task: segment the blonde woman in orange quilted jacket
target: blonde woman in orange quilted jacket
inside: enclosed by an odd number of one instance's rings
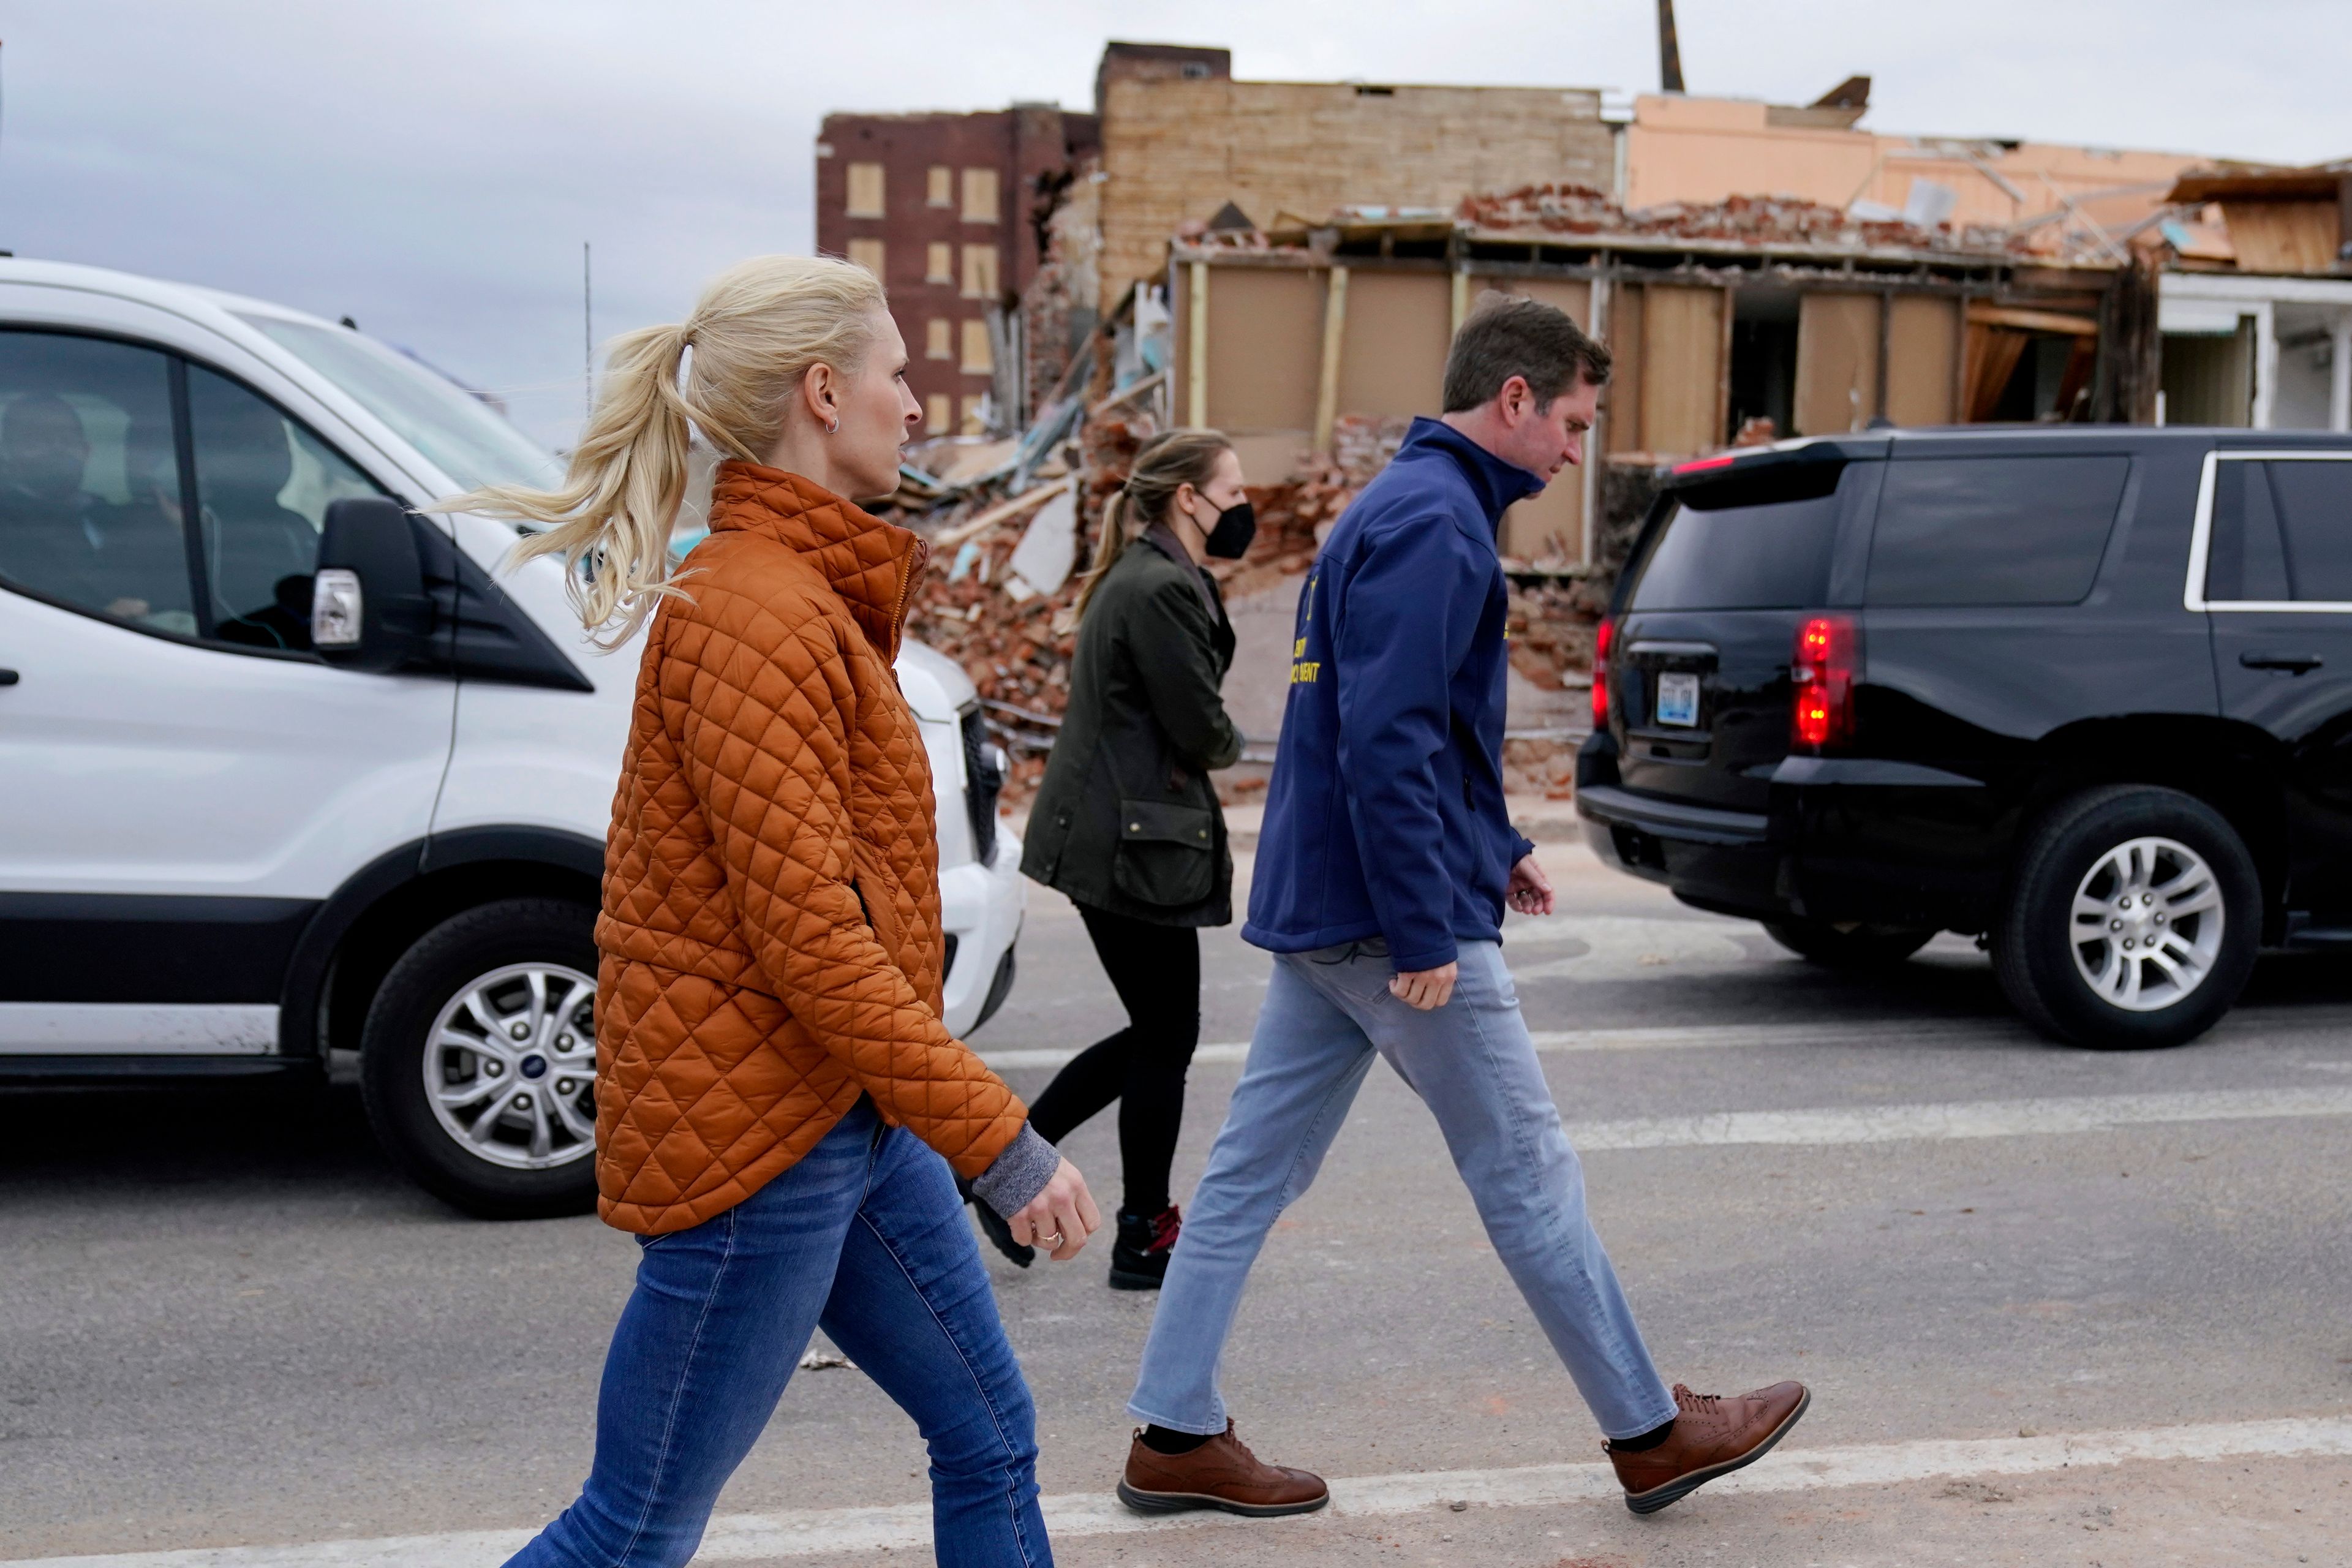
[[[615,344],[598,405],[559,490],[493,489],[445,503],[546,525],[520,552],[563,555],[584,624],[616,643],[650,621],[608,847],[599,942],[597,1171],[602,1215],[642,1244],[636,1286],[614,1332],[601,1385],[593,1467],[579,1499],[510,1561],[510,1568],[676,1568],[692,1557],[720,1488],[761,1434],[817,1327],[912,1416],[929,1448],[937,1561],[962,1568],[1010,1568],[1052,1562],[1035,1496],[1034,1414],[955,1188],[961,1175],[1020,1238],[1068,1260],[1100,1222],[1080,1174],[1027,1124],[1027,1109],[940,1020],[943,945],[926,750],[891,670],[927,546],[855,504],[896,489],[899,448],[920,416],[902,376],[907,353],[872,276],[843,261],[773,257],[747,261],[714,280],[685,322],[634,332]],[[694,435],[720,451],[706,539],[675,577],[667,550]]]

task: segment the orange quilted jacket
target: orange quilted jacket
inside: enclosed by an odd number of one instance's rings
[[[692,1226],[743,1200],[805,1154],[865,1093],[890,1123],[908,1127],[968,1178],[981,1174],[1024,1128],[1024,1105],[940,1024],[942,940],[929,776],[923,742],[892,671],[907,607],[928,551],[921,540],[789,473],[732,461],[720,467],[710,510],[711,536],[693,552],[684,597],[666,601],[649,630],[607,853],[599,943],[597,1126],[600,1211],[611,1225],[645,1235]]]

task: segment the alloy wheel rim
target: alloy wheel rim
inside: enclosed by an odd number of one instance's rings
[[[2145,836],[2116,845],[2097,858],[2078,885],[2070,917],[2069,944],[2079,976],[2099,999],[2125,1012],[2155,1012],[2178,1005],[2205,984],[2221,954],[2225,916],[2221,890],[2212,868],[2199,853],[2175,839]]]
[[[594,1148],[594,980],[578,971],[555,963],[522,963],[492,970],[460,987],[435,1018],[423,1057],[424,1090],[438,1124],[458,1147],[487,1163],[515,1170],[537,1171],[563,1166],[592,1155]]]

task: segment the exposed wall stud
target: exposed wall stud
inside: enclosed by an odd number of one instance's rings
[[[1889,413],[1890,343],[1896,295],[1894,289],[1882,290],[1878,316],[1878,339],[1876,348],[1876,383],[1873,417],[1884,417]]]
[[[2336,432],[2352,431],[2352,314],[2338,315],[2333,325],[2329,428]]]
[[[1207,426],[1207,366],[1209,271],[1206,262],[1196,259],[1190,263],[1190,296],[1188,303],[1187,399],[1187,424],[1196,428]]]
[[[1609,416],[1603,412],[1585,437],[1583,461],[1580,477],[1582,493],[1579,560],[1588,565],[1594,560],[1604,427]],[[1591,284],[1589,334],[1596,343],[1607,344],[1612,304],[1612,278],[1605,267]]]
[[[1727,284],[1721,290],[1721,316],[1715,422],[1717,447],[1727,447],[1736,434],[1728,429],[1731,391],[1731,362],[1734,340],[1735,292],[1734,288]]]
[[[1333,266],[1328,276],[1314,439],[1317,452],[1328,452],[1331,448],[1336,416],[1345,327],[1348,268]]]

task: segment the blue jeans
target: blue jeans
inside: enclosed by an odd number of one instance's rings
[[[1460,943],[1458,984],[1445,1007],[1423,1013],[1388,994],[1391,968],[1384,942],[1367,942],[1277,957],[1244,1068],[1172,1255],[1129,1412],[1148,1423],[1191,1433],[1223,1432],[1228,1416],[1216,1372],[1251,1268],[1276,1216],[1308,1188],[1376,1055],[1382,1056],[1433,1111],[1494,1247],[1607,1436],[1635,1436],[1672,1419],[1676,1407],[1653,1364],[1600,1239],[1588,1221],[1580,1165],[1563,1131],[1496,943]]]
[[[635,1288],[618,1322],[603,1375],[593,1469],[579,1499],[508,1563],[510,1568],[679,1568],[693,1556],[721,1488],[760,1436],[817,1326],[915,1420],[929,1449],[936,1561],[952,1568],[1037,1568],[1052,1561],[1037,1499],[1033,1406],[946,1163],[906,1131],[887,1128],[864,1100],[801,1161],[740,1205],[691,1229],[644,1238]]]

